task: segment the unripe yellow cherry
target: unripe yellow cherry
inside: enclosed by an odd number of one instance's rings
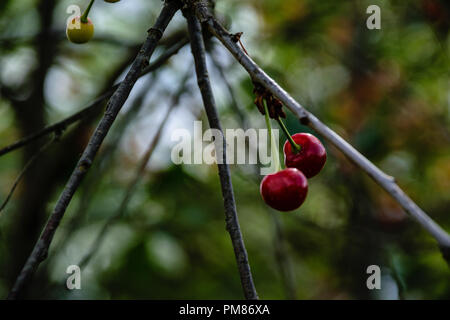
[[[68,40],[74,43],[78,44],[82,44],[87,42],[93,37],[94,33],[94,26],[90,18],[87,18],[87,22],[82,22],[80,17],[75,17],[72,21],[68,23],[66,31],[67,36]]]

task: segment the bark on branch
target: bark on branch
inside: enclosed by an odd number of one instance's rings
[[[126,76],[124,81],[120,84],[108,103],[104,114],[90,140],[55,206],[45,227],[34,248],[17,278],[13,287],[9,294],[8,299],[16,299],[26,285],[31,279],[37,268],[42,261],[46,259],[50,245],[56,230],[72,198],[90,167],[102,143],[113,123],[117,115],[125,102],[142,71],[146,66],[157,44],[168,24],[179,7],[179,3],[175,1],[166,1],[158,18],[153,27],[148,30],[148,36]]]
[[[15,180],[7,196],[0,206],[0,218],[2,212],[5,208],[12,196],[15,190],[19,184],[21,180],[27,171],[32,165],[39,157],[39,156],[45,152],[50,145],[54,142],[60,138],[56,134],[55,136],[41,147],[40,148],[27,162]]]
[[[150,142],[146,151],[140,160],[133,177],[126,190],[117,211],[106,221],[93,243],[90,249],[80,261],[78,265],[81,268],[85,267],[96,253],[100,247],[111,225],[123,218],[126,213],[129,204],[135,191],[141,180],[145,175],[146,168],[159,142],[166,124],[172,112],[178,105],[182,95],[186,90],[186,84],[191,74],[191,68],[190,68],[183,78],[177,91],[173,96],[170,104],[155,134]]]
[[[235,37],[226,30],[214,17],[209,11],[207,4],[204,0],[186,0],[187,4],[193,8],[197,17],[208,29],[230,52],[235,58],[247,71],[253,80],[264,86],[298,117],[302,123],[312,128],[353,162],[395,199],[403,208],[408,213],[431,235],[435,238],[444,253],[444,257],[449,254],[450,248],[450,235],[444,230],[423,211],[418,205],[414,203],[396,183],[394,178],[386,174],[364,156],[340,136],[328,127],[291,97],[288,93],[269,76],[243,51],[235,41]]]
[[[42,129],[15,142],[1,149],[0,150],[0,156],[4,155],[28,144],[40,138],[53,132],[62,132],[70,125],[80,120],[95,114],[97,110],[101,107],[104,100],[110,98],[119,87],[122,82],[119,82],[113,86],[107,91],[95,99],[82,109],[81,110],[66,118],[53,124],[49,125]],[[141,77],[157,69],[166,63],[168,59],[178,52],[183,47],[189,42],[186,37],[179,42],[168,49],[153,62],[143,69],[139,77]]]
[[[194,58],[196,70],[198,85],[200,89],[205,109],[208,119],[210,127],[219,130],[222,134],[222,150],[218,150],[216,143],[216,154],[218,162],[219,175],[223,198],[226,218],[226,228],[230,235],[237,263],[245,298],[248,299],[258,299],[251,272],[247,253],[243,239],[238,219],[231,178],[229,168],[226,162],[226,144],[218,116],[207,69],[205,55],[205,50],[200,22],[190,10],[184,10],[187,20],[192,52]],[[222,157],[222,162],[218,161]]]

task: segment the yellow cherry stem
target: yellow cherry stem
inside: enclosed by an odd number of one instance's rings
[[[87,23],[88,21],[88,15],[95,0],[91,0],[87,8],[84,12],[80,19],[82,23]]]

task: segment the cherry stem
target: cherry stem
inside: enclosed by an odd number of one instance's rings
[[[291,145],[294,153],[300,152],[301,148],[301,146],[296,143],[293,139],[286,127],[282,120],[278,117],[276,117],[276,119],[282,130],[285,134]]]
[[[240,39],[239,37],[239,41],[238,39],[240,45],[247,56],[249,56],[249,55],[243,44]]]
[[[93,4],[95,0],[91,0],[87,8],[84,12],[80,19],[81,22],[83,23],[87,23],[88,21],[88,15]]]
[[[275,163],[275,172],[280,171],[281,169],[278,151],[272,138],[272,131],[267,104],[263,101],[265,116],[266,125],[268,130],[271,149],[271,156]]]

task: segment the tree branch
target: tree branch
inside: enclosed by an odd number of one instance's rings
[[[7,196],[3,202],[0,207],[0,216],[1,218],[1,213],[8,203],[19,183],[22,178],[27,171],[28,169],[38,158],[49,146],[59,138],[56,134],[55,136],[41,147],[27,162],[17,177]]]
[[[221,64],[216,58],[213,53],[210,53],[209,55],[220,76],[224,82],[225,85],[230,96],[230,100],[231,102],[230,104],[233,111],[235,112],[244,128],[247,128],[248,126],[247,120],[243,112],[239,107],[237,102],[238,100],[234,90],[227,78],[225,73],[224,68]]]
[[[205,50],[202,32],[200,24],[197,18],[188,9],[184,12],[187,19],[192,52],[194,57],[198,84],[200,89],[205,109],[208,119],[211,128],[218,129],[222,134],[222,146],[223,150],[219,150],[216,143],[216,155],[218,159],[218,165],[220,181],[224,203],[226,219],[226,228],[230,235],[239,271],[241,281],[244,293],[246,299],[258,299],[251,272],[248,257],[239,224],[229,168],[226,162],[226,144],[216,109],[215,102],[210,83],[205,58]],[[219,153],[224,157],[220,160]]]
[[[147,149],[139,162],[139,165],[136,170],[133,178],[129,184],[125,192],[121,203],[115,214],[108,219],[97,236],[87,254],[83,257],[78,265],[81,269],[88,264],[91,259],[100,247],[107,232],[110,226],[123,217],[136,188],[144,175],[146,167],[159,141],[167,120],[172,112],[179,103],[180,98],[186,89],[186,83],[189,78],[191,73],[189,67],[189,70],[183,78],[177,91],[173,97],[171,102],[160,124]]]
[[[279,214],[271,209],[267,211],[272,218],[274,223],[274,239],[273,239],[276,262],[280,272],[283,285],[286,293],[287,299],[292,300],[298,299],[297,298],[295,275],[293,271],[292,266],[291,260],[289,254],[287,250],[285,238],[284,231],[281,220]]]
[[[109,90],[98,97],[81,110],[66,118],[60,121],[50,125],[7,146],[1,149],[0,150],[0,156],[4,155],[40,138],[53,132],[60,132],[65,130],[70,125],[95,113],[101,106],[104,100],[110,98],[123,82],[119,82],[113,86]],[[183,40],[168,49],[153,62],[143,69],[139,77],[141,77],[157,69],[166,63],[168,59],[174,55],[190,41],[186,37]]]
[[[91,165],[102,143],[120,110],[128,97],[142,70],[148,62],[157,44],[168,24],[179,7],[179,3],[175,1],[166,1],[158,18],[153,27],[148,30],[148,36],[124,80],[119,86],[109,101],[104,114],[91,138],[69,180],[66,185],[41,235],[18,277],[7,299],[16,299],[25,286],[31,279],[40,263],[47,257],[48,251],[55,232],[72,198]]]
[[[65,33],[65,29],[51,29],[46,35],[42,32],[34,34],[24,34],[11,36],[0,38],[0,46],[3,49],[11,49],[17,46],[27,45],[39,43],[39,39],[45,36],[49,41],[54,42],[67,41],[67,37]],[[139,49],[141,45],[140,43],[126,41],[122,38],[109,35],[98,34],[89,42],[95,43],[99,43],[112,45],[120,47],[120,48]],[[161,39],[159,43],[162,45],[167,45],[174,42],[177,42],[183,38],[186,38],[187,34],[186,30],[179,30]]]
[[[450,251],[450,235],[444,230],[410,199],[396,183],[394,178],[386,174],[377,167],[360,153],[341,137],[324,124],[312,114],[307,111],[257,65],[235,42],[232,34],[225,30],[209,11],[204,0],[188,0],[188,3],[195,9],[195,13],[202,23],[204,23],[212,34],[219,39],[235,58],[247,71],[254,81],[258,82],[266,88],[286,105],[300,120],[303,124],[307,125],[316,131],[332,145],[338,149],[367,174],[396,200],[403,208],[408,213],[430,234],[434,237],[443,250],[443,253]]]
[[[274,223],[273,240],[274,245],[275,261],[278,267],[287,298],[293,300],[297,299],[295,284],[295,276],[292,267],[292,262],[287,251],[285,240],[284,230],[279,216],[272,209],[267,209],[268,214],[270,215]],[[210,54],[213,63],[227,87],[230,97],[232,110],[233,110],[241,125],[244,130],[248,130],[248,120],[245,113],[242,112],[238,102],[237,97],[232,86],[228,80],[224,69],[218,60],[214,56],[213,54]],[[254,179],[250,180],[259,186],[259,180],[255,178],[260,169],[260,164],[255,167],[255,172]]]
[[[154,77],[156,72],[143,84],[143,88],[134,97],[132,104],[120,119],[116,119],[115,127],[110,134],[108,141],[103,143],[102,157],[95,163],[91,170],[95,170],[95,175],[87,176],[82,188],[78,191],[80,193],[80,200],[73,214],[70,218],[66,225],[64,234],[54,246],[46,260],[50,260],[66,246],[67,242],[70,242],[72,234],[82,225],[89,211],[89,207],[92,203],[92,199],[103,178],[105,173],[113,164],[115,155],[120,149],[116,147],[122,142],[125,130],[132,120],[133,121],[144,105],[143,102],[148,92],[147,88],[155,81]],[[47,262],[46,266],[52,263]]]

